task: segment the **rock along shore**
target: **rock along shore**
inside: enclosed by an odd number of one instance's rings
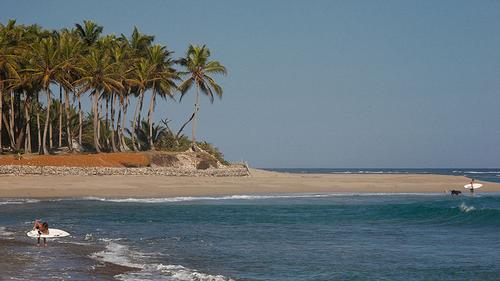
[[[140,167],[136,168],[114,167],[76,167],[54,166],[37,166],[15,165],[5,165],[0,167],[0,176],[13,176],[36,175],[44,176],[46,175],[77,176],[103,176],[122,175],[141,176],[174,176],[197,177],[234,177],[249,176],[249,171],[244,165],[236,165],[220,168],[197,169],[183,168],[157,167]]]

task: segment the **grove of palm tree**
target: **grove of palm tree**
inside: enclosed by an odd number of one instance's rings
[[[85,21],[69,29],[47,30],[37,25],[21,25],[11,20],[5,24],[0,23],[0,152],[50,154],[65,150],[75,152],[83,150],[98,152],[115,152],[157,150],[178,151],[203,147],[213,149],[209,144],[196,142],[196,129],[199,107],[199,94],[206,95],[212,103],[215,95],[222,97],[223,89],[212,75],[226,75],[226,69],[221,63],[210,59],[210,50],[204,45],[189,45],[184,57],[172,58],[173,52],[163,45],[155,43],[154,36],[141,33],[135,26],[130,36],[103,35],[103,27],[91,21]],[[154,113],[158,103],[181,101],[191,89],[195,105],[193,113],[178,130],[173,131],[169,124],[171,120],[154,120]],[[190,122],[192,126],[191,140],[183,134],[183,130]],[[91,109],[86,112],[81,105],[84,100],[90,101]],[[178,120],[183,121],[184,116],[179,116]]]

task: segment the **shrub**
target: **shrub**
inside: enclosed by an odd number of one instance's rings
[[[205,142],[198,142],[197,144],[200,148],[208,153],[217,159],[221,164],[225,165],[229,165],[230,163],[224,159],[222,152],[216,147],[209,143]]]

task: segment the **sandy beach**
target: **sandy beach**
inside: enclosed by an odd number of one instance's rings
[[[138,198],[193,196],[237,195],[250,194],[283,193],[324,193],[328,192],[353,193],[440,193],[453,189],[457,189],[467,193],[463,186],[469,182],[469,178],[458,176],[406,174],[292,174],[271,172],[260,170],[252,169],[252,175],[248,177],[173,177],[151,176],[24,176],[20,177],[8,176],[0,177],[0,197],[30,198],[57,197],[86,197],[90,196],[103,197]],[[500,183],[480,182],[485,185],[478,192],[500,192]]]

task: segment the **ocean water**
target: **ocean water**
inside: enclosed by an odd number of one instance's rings
[[[265,168],[266,170],[293,173],[309,173],[344,174],[434,174],[443,175],[464,176],[476,180],[500,183],[500,168],[438,168],[434,169],[424,168],[412,168],[408,169],[400,168]]]
[[[276,194],[263,196],[255,195],[195,198],[191,197],[148,199],[114,199],[94,198],[39,200],[13,199],[0,199],[0,280],[191,280],[195,281],[244,280],[306,281],[339,280],[500,280],[500,194],[488,194],[454,197],[442,194]],[[52,227],[69,231],[73,236],[49,241],[48,247],[35,247],[35,241],[25,236],[36,216],[47,220]]]

